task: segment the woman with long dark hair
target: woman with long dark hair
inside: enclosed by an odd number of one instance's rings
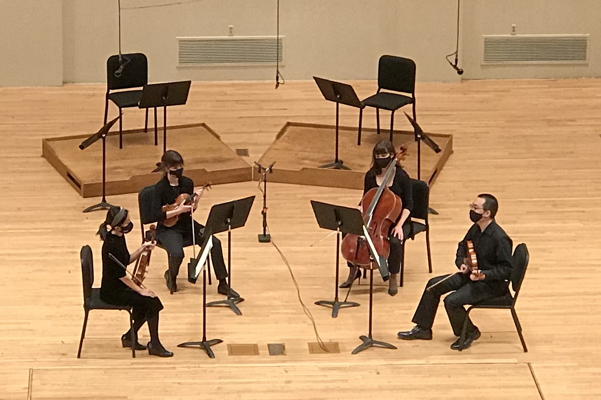
[[[386,184],[393,193],[401,198],[402,202],[402,213],[389,233],[390,245],[390,253],[388,259],[388,263],[390,275],[388,292],[392,297],[398,293],[398,276],[402,259],[404,240],[403,226],[410,224],[410,215],[413,205],[411,180],[400,164],[397,164],[395,173],[392,179],[388,182],[383,182],[384,177],[391,162],[396,155],[394,147],[390,141],[385,140],[377,143],[374,147],[372,153],[372,160],[371,167],[367,172],[364,179],[364,195],[371,189]],[[348,288],[360,275],[360,271],[358,267],[349,263],[349,275],[346,281],[339,288]]]
[[[130,255],[126,244],[125,235],[133,229],[133,224],[130,219],[128,210],[121,207],[112,206],[107,213],[105,221],[101,224],[97,233],[103,242],[102,255],[103,272],[100,296],[104,302],[116,305],[128,305],[133,307],[133,327],[136,339],[132,344],[130,330],[121,337],[122,346],[130,348],[134,345],[136,350],[143,350],[148,349],[149,354],[161,357],[170,357],[174,354],[166,350],[160,342],[158,329],[159,323],[159,313],[163,308],[161,301],[152,291],[137,284],[127,275],[126,270],[108,255],[113,256],[125,266],[137,260],[144,250],[152,250],[155,245],[149,242],[144,244]],[[145,347],[137,341],[138,331],[145,322],[148,326],[151,340]]]

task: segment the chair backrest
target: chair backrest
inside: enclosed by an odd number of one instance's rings
[[[416,70],[416,65],[413,60],[401,57],[386,55],[380,57],[379,61],[378,76],[378,84],[379,88],[389,90],[414,94],[415,90]]]
[[[108,58],[107,63],[107,90],[112,90],[141,87],[148,83],[148,64],[147,57],[141,53],[121,54],[121,61],[119,55],[113,55]]]
[[[529,263],[529,253],[526,244],[522,243],[515,247],[512,259],[513,259],[513,269],[512,273],[511,278],[512,287],[515,293],[515,299],[519,293],[522,283],[524,279],[527,267]]]
[[[91,247],[88,245],[86,245],[81,248],[80,255],[82,275],[83,294],[84,298],[84,305],[90,299],[92,292],[92,288],[94,281],[94,276],[93,255]]]
[[[427,224],[428,217],[429,197],[429,187],[426,182],[414,179],[411,179],[412,188],[413,196],[413,209],[411,212],[411,217],[425,220]]]
[[[160,201],[155,195],[155,185],[151,185],[144,188],[139,192],[138,197],[138,202],[142,234],[142,238],[144,241],[145,234],[144,225],[155,222],[152,217],[152,209],[158,205],[154,203]]]

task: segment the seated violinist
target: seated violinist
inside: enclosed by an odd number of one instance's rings
[[[410,215],[413,205],[413,198],[411,181],[408,175],[398,163],[395,167],[396,171],[389,182],[383,182],[386,173],[389,165],[396,155],[394,147],[390,141],[384,140],[377,143],[374,147],[372,153],[372,162],[371,167],[365,175],[364,182],[364,196],[369,190],[379,187],[384,184],[397,196],[402,200],[402,211],[396,222],[391,227],[389,234],[390,251],[388,259],[389,272],[390,272],[388,293],[392,296],[396,295],[398,291],[398,287],[400,267],[402,259],[404,240],[403,226],[410,223]],[[348,288],[361,274],[359,268],[351,263],[348,263],[349,269],[349,274],[347,279],[344,283],[340,285],[340,288]],[[365,210],[370,204],[363,204]],[[403,147],[400,151],[405,152],[407,148]]]
[[[400,339],[410,340],[415,339],[432,340],[432,327],[439,303],[441,295],[451,292],[443,301],[454,333],[458,338],[450,347],[455,350],[466,349],[482,335],[479,330],[468,318],[467,335],[464,343],[460,343],[460,338],[467,312],[463,306],[505,295],[508,291],[508,284],[512,271],[512,241],[494,219],[498,210],[498,200],[490,194],[480,194],[470,205],[470,220],[474,223],[458,246],[455,263],[459,271],[455,274],[436,277],[429,280],[412,320],[416,325],[411,331],[397,332]],[[469,268],[467,256],[468,241],[472,241],[477,261],[477,270]]]
[[[167,287],[171,293],[178,291],[176,280],[184,255],[183,247],[192,245],[192,225],[194,223],[195,243],[202,243],[203,238],[204,226],[192,220],[190,212],[197,208],[199,200],[203,193],[203,189],[194,190],[194,182],[190,178],[183,176],[184,166],[184,161],[181,155],[173,150],[168,150],[162,157],[160,165],[164,177],[155,186],[155,192],[160,200],[152,211],[152,219],[158,222],[156,237],[158,244],[168,251],[168,269],[164,275]],[[228,295],[227,271],[223,255],[221,243],[217,238],[213,238],[213,246],[211,252],[211,259],[217,279],[219,280],[218,293]],[[174,204],[180,194],[196,195],[192,204],[180,203],[175,209],[168,211],[163,211],[163,206]],[[174,217],[177,217],[177,221],[172,227],[165,224]],[[239,297],[238,293],[230,288],[230,296]]]
[[[133,230],[133,225],[126,209],[119,207],[112,206],[107,213],[105,221],[101,224],[97,233],[103,242],[102,253],[103,272],[100,293],[100,298],[108,304],[132,306],[133,325],[136,341],[132,343],[130,330],[121,337],[122,347],[130,347],[135,346],[135,350],[143,350],[148,349],[149,354],[161,357],[172,357],[173,353],[165,349],[159,340],[158,328],[159,324],[159,313],[163,308],[161,301],[152,291],[137,284],[126,274],[126,270],[109,256],[110,253],[125,266],[137,260],[144,250],[152,250],[155,245],[150,242],[145,243],[130,255],[126,244],[125,235]],[[139,330],[146,321],[148,326],[151,340],[146,347],[139,343],[137,339]]]

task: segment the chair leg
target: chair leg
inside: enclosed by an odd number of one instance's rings
[[[108,109],[109,101],[108,96],[109,95],[105,96],[105,103],[104,118],[103,122],[104,121],[103,125],[106,125],[108,118]]]
[[[146,133],[148,130],[148,108],[146,108],[145,111],[145,125],[144,132]]]
[[[358,130],[358,140],[357,145],[360,146],[361,144],[362,123],[363,111],[363,109],[360,109],[359,117]]]
[[[523,349],[524,352],[528,352],[528,351],[522,332],[522,328],[517,315],[514,309],[512,308],[511,307],[511,312],[514,323],[522,345]]]
[[[154,111],[154,136],[155,146],[158,145],[158,135],[157,116],[157,109],[155,106]]]
[[[394,116],[394,112],[393,110],[391,114],[390,129],[390,141],[391,143],[393,142],[393,138]]]
[[[119,148],[122,149],[122,118],[119,118]],[[120,107],[119,109],[119,115],[123,114],[122,113],[122,109]]]
[[[469,315],[472,308],[470,306],[467,310],[466,316],[464,320],[464,321],[460,338],[460,342],[462,345],[465,341],[467,333],[467,324],[469,319]],[[459,347],[459,351],[461,351],[464,349],[461,347]]]
[[[130,327],[131,339],[132,347],[131,345],[132,353],[132,358],[136,358],[135,353],[135,349],[137,341],[136,339],[136,335],[134,331],[133,324],[134,326],[133,320],[133,316],[131,311],[128,311],[129,315]]]
[[[429,229],[429,225],[427,225],[426,228],[426,243],[427,251],[428,265],[429,273],[432,273],[433,271],[432,267],[431,250],[430,244]]]
[[[85,312],[84,320],[78,349],[77,358],[80,358],[81,353],[86,330],[87,326],[88,318],[89,314],[89,310],[86,309]]]
[[[412,109],[413,117],[414,121],[416,121],[417,123],[416,110],[416,101],[414,96],[413,98]]]
[[[403,288],[404,280],[405,258],[405,248],[406,240],[404,240],[402,244],[401,260],[400,271],[400,279],[399,286]]]
[[[380,119],[379,108],[376,108],[376,112],[377,126],[377,134],[380,134]]]

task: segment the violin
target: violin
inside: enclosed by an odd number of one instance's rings
[[[469,273],[481,277],[483,274],[478,268],[477,256],[475,250],[472,240],[466,240],[466,253],[467,257],[464,259],[464,263],[468,268]],[[450,274],[441,280],[426,288],[426,292],[439,284],[451,278],[452,276],[464,273],[461,271],[457,271],[457,272]]]
[[[137,261],[132,274],[132,279],[137,285],[141,286],[146,276],[150,260],[152,250],[144,250],[141,254]],[[153,224],[146,233],[145,237],[145,241],[154,243],[156,239],[156,226]]]
[[[387,259],[390,253],[389,232],[400,216],[402,211],[402,200],[388,188],[388,183],[395,177],[397,164],[406,157],[407,147],[403,145],[390,163],[381,185],[377,188],[373,188],[364,194],[360,205],[364,223],[368,230],[369,235],[379,256]],[[343,240],[341,251],[344,258],[354,265],[365,267],[371,266],[372,258],[364,236],[353,234],[347,234]],[[387,278],[387,274],[382,277]]]
[[[161,211],[166,212],[176,210],[182,204],[186,205],[190,205],[194,203],[198,195],[195,191],[192,195],[185,193],[180,194],[176,199],[174,203],[162,206]],[[167,227],[172,227],[178,222],[180,214],[166,219],[161,223]],[[212,184],[208,183],[202,186],[202,190],[210,189]]]

